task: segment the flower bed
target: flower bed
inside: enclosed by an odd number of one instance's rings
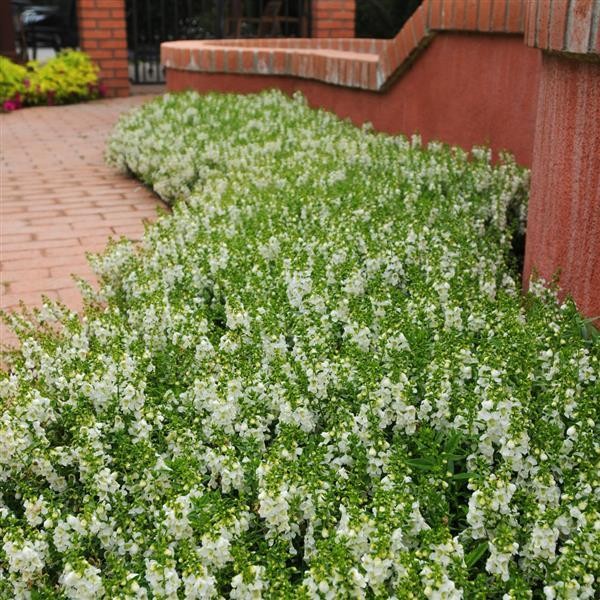
[[[593,598],[598,570],[598,351],[571,302],[561,305],[539,284],[523,299],[511,258],[511,241],[522,220],[527,175],[510,162],[493,167],[485,150],[463,151],[370,133],[276,93],[241,97],[189,94],[154,100],[120,121],[109,145],[109,160],[152,186],[175,207],[147,232],[139,249],[124,241],[93,261],[101,278],[100,292],[87,291],[88,303],[83,319],[48,306],[38,314],[36,329],[15,318],[24,346],[0,384],[4,409],[0,425],[1,553],[0,596],[91,598],[388,598]]]
[[[14,63],[7,58],[0,56],[0,105],[4,111],[11,111],[26,106],[64,104],[100,98],[104,95],[104,89],[98,78],[98,68],[85,53],[73,50],[64,50],[43,64],[31,60],[26,66]]]

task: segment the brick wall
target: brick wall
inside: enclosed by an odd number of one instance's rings
[[[525,38],[527,44],[543,51],[534,144],[524,276],[526,286],[530,276],[534,271],[548,280],[558,273],[562,293],[571,295],[582,313],[590,317],[600,317],[600,0],[529,0]]]
[[[333,31],[334,19],[322,19],[313,32],[318,39],[173,41],[162,45],[162,61],[167,71],[167,88],[247,93],[277,87],[290,94],[300,89],[312,105],[326,108],[360,123],[370,120],[377,129],[408,134],[418,130],[426,140],[436,138],[468,148],[475,143],[513,151],[518,161],[532,167],[524,285],[534,270],[549,280],[560,268],[563,294],[571,294],[583,315],[600,316],[600,59],[600,0],[425,0],[393,40],[351,39],[350,27]],[[316,16],[320,18],[336,4],[331,0],[315,0]]]
[[[80,46],[100,67],[100,76],[108,95],[112,97],[129,95],[130,87],[128,75],[127,44],[126,33],[125,0],[77,0],[77,7],[79,26]]]
[[[355,0],[313,0],[312,5],[312,36],[318,38],[353,38],[355,34],[355,21],[356,5]]]
[[[455,0],[425,0],[394,39],[357,39],[339,29],[334,34],[324,28],[312,39],[283,38],[277,39],[194,40],[166,42],[161,45],[161,62],[167,69],[178,69],[211,73],[236,73],[263,75],[269,74],[314,79],[333,84],[382,92],[389,84],[396,72],[406,67],[409,60],[413,58],[440,32],[461,32],[506,34],[523,34],[525,14],[523,0],[471,0],[459,3]],[[344,2],[329,0],[316,0],[316,5],[339,6]],[[329,21],[319,20],[321,27]],[[313,7],[313,35],[315,23]]]
[[[528,45],[544,50],[585,55],[600,55],[600,0],[594,0],[530,0],[527,9],[527,26],[525,40]]]

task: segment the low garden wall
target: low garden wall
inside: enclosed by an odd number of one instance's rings
[[[193,89],[204,92],[214,91],[248,93],[277,88],[290,94],[300,90],[312,106],[325,108],[359,125],[370,121],[377,130],[393,133],[419,133],[425,141],[436,139],[468,148],[478,144],[489,144],[495,152],[509,149],[521,164],[531,165],[541,57],[539,52],[523,45],[521,37],[513,35],[489,35],[447,32],[426,41],[428,47],[420,54],[417,62],[403,72],[385,76],[380,61],[387,48],[375,47],[368,53],[352,47],[357,40],[345,40],[348,50],[322,47],[322,42],[308,48],[279,48],[199,42],[176,42],[163,45],[163,58],[167,68],[167,86],[169,90]]]
[[[496,152],[509,149],[520,163],[532,167],[532,182],[524,277],[525,288],[534,270],[548,280],[560,272],[561,292],[571,294],[584,315],[600,316],[600,3],[581,0],[531,0],[470,1],[426,0],[393,40],[336,39],[183,41],[162,44],[162,59],[166,69],[168,89],[249,93],[275,87],[291,94],[301,90],[312,106],[326,108],[359,124],[371,122],[377,130],[408,135],[419,133],[425,141],[435,139],[469,148],[477,144],[487,144]]]

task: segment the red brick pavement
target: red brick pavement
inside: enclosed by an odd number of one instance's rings
[[[0,116],[1,167],[0,172],[0,308],[11,309],[17,307],[21,299],[29,306],[40,306],[42,294],[61,301],[74,310],[80,310],[81,300],[71,274],[93,281],[93,276],[84,253],[102,251],[110,237],[126,236],[136,241],[144,231],[143,222],[156,216],[156,207],[163,205],[152,193],[137,182],[120,174],[104,163],[103,155],[107,136],[121,113],[144,102],[147,98],[137,96],[61,107],[29,108]],[[0,324],[0,342],[11,343],[14,337]]]

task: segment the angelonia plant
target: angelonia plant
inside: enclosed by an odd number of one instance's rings
[[[0,110],[7,112],[27,106],[64,104],[100,98],[105,95],[105,90],[99,79],[99,68],[84,52],[66,49],[42,64],[37,61],[30,61],[25,65],[17,64],[5,57],[0,56]]]
[[[598,594],[600,544],[598,415],[600,348],[570,299],[562,303],[539,280],[522,296],[511,243],[524,224],[527,174],[507,158],[493,166],[487,149],[463,150],[374,133],[307,107],[304,99],[270,92],[252,96],[166,95],[121,118],[108,145],[108,162],[136,175],[174,207],[147,230],[139,246],[122,240],[92,259],[100,281],[98,290],[83,284],[86,307],[81,317],[49,302],[29,316],[8,316],[23,344],[20,350],[6,357],[8,368],[0,377],[0,598],[256,599],[516,599],[595,598]]]

